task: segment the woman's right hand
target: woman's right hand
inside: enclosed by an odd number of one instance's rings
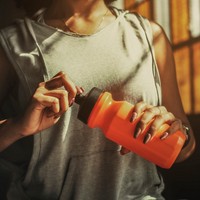
[[[31,100],[24,114],[20,116],[16,119],[20,127],[22,137],[32,135],[50,127],[56,123],[62,115],[64,113],[68,110],[69,106],[73,104],[77,92],[77,88],[69,78],[67,75],[62,72],[57,73],[53,78],[46,82],[41,82],[33,95]]]

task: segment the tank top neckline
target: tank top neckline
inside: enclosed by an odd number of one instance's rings
[[[91,37],[96,36],[104,32],[119,21],[125,14],[129,12],[129,11],[120,10],[120,9],[110,6],[109,7],[109,8],[113,13],[116,17],[115,19],[100,30],[95,33],[91,34],[81,34],[68,31],[63,31],[63,30],[46,24],[44,20],[44,15],[46,8],[43,8],[36,12],[35,16],[34,14],[35,22],[41,24],[43,24],[42,25],[54,30],[56,30],[58,32],[66,35],[75,37],[80,38]]]

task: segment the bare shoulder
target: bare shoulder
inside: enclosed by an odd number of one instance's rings
[[[165,32],[162,26],[157,23],[153,21],[150,21],[151,29],[152,29],[153,37],[158,36],[161,34],[161,35],[165,35]]]
[[[171,43],[166,35],[166,34],[162,26],[156,23],[151,21],[150,23],[152,31],[153,37],[153,46],[155,53],[156,60],[158,65],[158,67],[160,70],[161,76],[163,72],[165,75],[165,70],[170,68],[173,69],[171,72],[174,73],[174,60],[173,56],[172,47]]]
[[[0,44],[0,47],[0,80],[0,103],[1,103],[8,93],[12,86],[16,83],[17,77],[16,73],[13,68],[6,55],[3,49]]]

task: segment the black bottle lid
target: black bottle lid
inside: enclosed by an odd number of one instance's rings
[[[95,87],[91,89],[88,94],[84,95],[82,94],[78,94],[75,99],[75,102],[80,105],[78,114],[77,118],[86,124],[87,124],[89,116],[93,109],[99,97],[102,93],[103,91],[100,89],[96,87]]]

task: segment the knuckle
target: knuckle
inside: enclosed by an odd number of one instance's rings
[[[32,100],[32,102],[40,102],[38,100],[38,96],[37,95],[33,95]]]
[[[159,121],[164,122],[165,121],[165,117],[162,115],[158,115],[155,117],[155,121],[158,121],[161,122]]]
[[[169,111],[166,115],[166,118],[170,120],[176,120],[175,116],[170,112]]]
[[[175,123],[182,126],[182,121],[180,119],[176,118],[174,118],[174,123]]]
[[[42,89],[43,90],[41,86],[36,89],[35,94],[40,93],[42,93]]]
[[[167,112],[167,110],[165,106],[159,106],[159,109],[163,112]]]
[[[61,76],[62,78],[68,81],[69,79],[68,75],[63,72]]]
[[[135,106],[135,111],[139,113],[140,112],[141,112],[145,110],[147,105],[144,101],[142,101],[138,102]]]
[[[151,135],[155,135],[154,134],[158,129],[158,127],[154,124],[152,124],[150,128],[149,132]]]
[[[140,107],[143,103],[143,101],[139,101],[141,102],[137,102],[135,105],[135,109],[136,108]]]
[[[159,130],[159,129],[162,125],[164,122],[161,118],[160,120],[156,120],[151,124],[151,128],[150,128],[152,132],[153,133],[154,133]]]
[[[160,128],[160,126],[166,122],[165,118],[162,116],[158,115],[157,117],[156,115],[154,122],[153,120],[152,126],[156,127],[156,129]]]
[[[41,98],[42,100],[41,94],[37,93],[35,93],[32,97],[32,101],[31,99],[32,103],[36,104],[40,104],[41,102]]]
[[[43,87],[45,84],[45,82],[40,82],[38,85],[38,87]]]
[[[52,102],[54,105],[59,103],[59,100],[57,98],[53,98],[52,101]]]
[[[62,90],[61,93],[61,97],[65,98],[66,97],[68,96],[68,92],[66,90]]]
[[[146,109],[145,113],[146,112],[147,112],[151,114],[155,114],[155,107],[153,107]]]
[[[146,106],[146,102],[142,101],[141,100],[138,104],[138,106]]]
[[[41,95],[39,94],[41,93],[37,93],[37,92],[33,94],[32,99],[35,101],[39,101]]]
[[[181,119],[177,119],[177,118],[175,119],[179,122],[178,123],[182,125],[183,124]]]

